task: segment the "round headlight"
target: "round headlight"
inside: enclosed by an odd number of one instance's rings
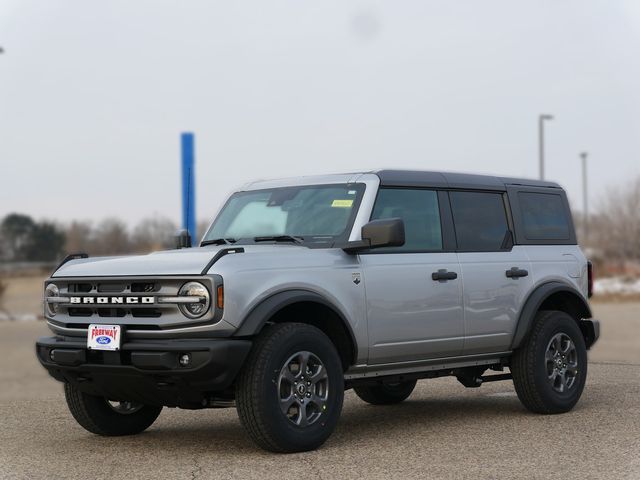
[[[58,310],[58,304],[54,303],[49,303],[46,298],[53,297],[59,297],[59,288],[55,284],[51,283],[45,289],[44,295],[45,299],[44,305],[46,314],[50,316],[55,316]]]
[[[192,297],[200,297],[200,300],[196,303],[186,303],[180,304],[180,308],[183,314],[188,317],[194,319],[203,316],[208,310],[210,306],[210,294],[206,287],[200,283],[196,282],[188,282],[181,287],[178,294],[179,296]]]

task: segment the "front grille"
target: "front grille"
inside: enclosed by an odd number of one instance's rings
[[[159,318],[162,314],[161,309],[151,308],[142,308],[131,311],[132,316],[138,318]]]
[[[131,292],[138,293],[148,293],[155,292],[159,290],[159,284],[147,282],[147,283],[140,282],[136,282],[131,284]]]
[[[125,277],[79,278],[51,278],[46,283],[55,283],[59,290],[59,297],[67,298],[67,302],[57,303],[57,314],[51,318],[55,323],[68,328],[83,328],[92,323],[108,323],[125,325],[129,329],[132,325],[146,329],[145,324],[150,328],[159,329],[178,327],[211,321],[217,312],[213,308],[201,318],[192,321],[183,315],[177,303],[159,300],[171,297],[176,297],[181,287],[189,281],[199,281],[207,287],[212,298],[215,290],[211,277],[193,277],[171,276],[173,277],[135,278]],[[135,297],[135,303],[128,301],[131,297]]]
[[[136,293],[152,293],[160,290],[160,284],[153,282],[104,282],[104,281],[95,284],[89,283],[72,283],[68,284],[68,293],[89,293],[93,292],[102,293],[123,293],[127,292]]]
[[[158,325],[150,324],[142,324],[126,323],[126,330],[151,330],[156,331],[161,329]],[[84,322],[78,322],[71,325],[66,325],[70,327],[76,329],[87,330],[89,326],[89,323]],[[61,326],[66,326],[64,325],[59,325],[59,322],[54,321],[55,324]]]
[[[105,318],[105,317],[110,318],[118,318],[123,317],[127,314],[126,310],[117,308],[100,308],[96,309],[98,316]]]
[[[122,283],[116,283],[112,284],[106,283],[101,283],[97,285],[97,291],[101,293],[123,293],[126,289],[126,284]]]
[[[90,283],[74,283],[68,285],[68,292],[71,293],[88,293],[92,291],[93,287]]]

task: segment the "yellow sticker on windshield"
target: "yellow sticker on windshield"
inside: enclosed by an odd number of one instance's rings
[[[334,207],[351,208],[353,204],[353,200],[351,199],[345,199],[343,200],[333,200],[332,205],[330,206]]]

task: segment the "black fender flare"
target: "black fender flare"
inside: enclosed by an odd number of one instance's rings
[[[301,289],[294,289],[280,292],[272,295],[264,300],[254,307],[242,321],[239,328],[233,335],[237,337],[248,337],[257,335],[272,316],[282,309],[295,303],[306,302],[312,302],[324,305],[334,312],[340,320],[342,324],[349,336],[354,349],[353,356],[354,361],[357,357],[358,347],[352,327],[340,310],[330,301],[323,296],[315,292]]]
[[[536,314],[544,301],[552,295],[561,292],[566,292],[572,295],[577,300],[580,307],[582,318],[592,318],[591,310],[587,302],[573,286],[559,281],[550,281],[539,286],[530,294],[520,312],[511,347],[512,350],[518,348],[529,332]]]

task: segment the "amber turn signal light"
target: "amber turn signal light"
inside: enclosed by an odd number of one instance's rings
[[[217,287],[217,302],[216,304],[219,309],[223,309],[224,307],[224,289],[222,285],[221,285]]]

